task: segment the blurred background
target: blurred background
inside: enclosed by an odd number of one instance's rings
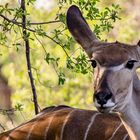
[[[92,72],[94,71],[87,62],[88,59],[78,44],[73,40],[66,27],[65,22],[65,15],[68,8],[71,4],[81,5],[87,3],[87,0],[77,0],[73,1],[61,0],[30,0],[31,4],[27,5],[27,14],[28,22],[59,21],[54,23],[39,25],[29,25],[28,27],[33,29],[42,35],[37,35],[31,32],[30,36],[31,60],[33,75],[37,92],[39,108],[42,109],[48,106],[64,104],[69,106],[87,109],[95,109],[92,101],[93,95]],[[26,66],[25,49],[21,33],[21,28],[13,25],[9,31],[5,31],[2,24],[6,24],[2,17],[0,17],[0,89],[0,132],[14,127],[21,123],[31,119],[34,115],[34,110],[32,94]],[[118,41],[131,44],[137,44],[140,38],[140,0],[120,0],[122,1],[114,0],[92,0],[93,3],[94,1],[101,12],[104,12],[105,8],[113,5],[119,5],[119,8],[115,6],[115,10],[118,11],[118,17],[115,21],[111,22],[111,28],[107,29],[101,29],[98,33],[98,29],[101,21],[93,20],[87,13],[85,4],[85,10],[83,7],[83,12],[92,30],[96,32],[97,36],[102,40],[105,40],[110,42],[118,40]],[[2,9],[6,6],[15,10],[11,10],[12,13],[16,13],[20,12],[18,8],[20,7],[20,0],[0,0],[0,8]],[[65,49],[70,57],[77,62],[76,65],[69,64],[68,58],[62,47],[58,44],[41,34],[42,30],[65,47]],[[4,15],[10,19],[13,19],[14,14],[4,13]],[[9,113],[5,110],[10,110],[10,113]],[[16,111],[13,112],[13,107]]]

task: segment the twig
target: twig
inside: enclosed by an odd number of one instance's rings
[[[7,116],[11,122],[11,124],[15,127],[14,121],[13,120],[10,115],[11,114],[6,113]]]
[[[54,21],[42,22],[32,22],[28,24],[30,25],[39,25],[48,24],[62,22],[60,20],[56,20]]]
[[[3,130],[4,132],[6,130],[2,124],[0,122],[0,126]]]
[[[21,24],[21,23],[14,20],[11,20],[5,16],[1,14],[0,13],[0,17],[1,17],[5,20],[12,23],[17,25],[20,24]]]
[[[64,48],[63,45],[58,42],[51,37],[49,36],[45,33],[44,36],[45,36],[51,40],[58,45],[61,46],[61,47],[65,53],[68,58],[70,58],[67,52]],[[32,32],[36,33],[36,31],[32,29],[26,28],[28,30]]]
[[[37,25],[50,24],[61,22],[60,20],[53,20],[55,21],[51,21],[37,22],[31,22],[27,24],[29,25]],[[5,16],[1,14],[0,13],[0,17],[1,17],[9,22],[13,22],[11,23],[18,25],[22,25],[22,22],[19,22],[15,20],[15,17],[14,19],[10,19]]]
[[[45,53],[47,53],[47,52],[44,46],[35,33],[34,34],[34,35],[38,42],[39,42]]]
[[[4,113],[11,114],[16,110],[13,108],[9,109],[0,109],[0,113]]]
[[[25,0],[21,0],[21,7],[23,12],[22,19],[23,37],[25,42],[26,52],[26,57],[28,72],[29,77],[32,90],[33,95],[33,99],[35,110],[35,114],[38,114],[39,110],[38,112],[38,104],[36,90],[34,83],[34,81],[31,68],[30,55],[30,46],[29,42],[28,35],[26,28],[26,19],[25,10],[26,12]]]

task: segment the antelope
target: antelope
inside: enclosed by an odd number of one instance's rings
[[[136,140],[140,140],[140,135],[139,133],[140,125],[138,117],[140,116],[139,103],[140,82],[136,73],[136,69],[140,66],[139,60],[140,56],[139,49],[139,43],[136,45],[130,45],[118,42],[108,43],[99,41],[95,35],[91,30],[86,21],[83,17],[78,7],[73,5],[68,9],[67,16],[67,25],[69,30],[75,39],[82,47],[88,55],[92,65],[94,69],[94,94],[93,99],[96,106],[99,112],[90,110],[85,110],[63,106],[54,107],[50,107],[45,109],[41,112],[33,119],[13,129],[3,133],[0,136],[0,140],[94,140],[130,140],[128,139]]]
[[[139,122],[140,114],[140,81],[136,72],[136,69],[140,67],[140,42],[136,45],[130,45],[118,42],[118,41],[112,43],[104,42],[99,41],[95,35],[91,30],[82,15],[80,11],[76,6],[72,6],[69,10],[67,16],[67,21],[68,27],[75,39],[83,48],[89,57],[91,61],[92,65],[94,69],[94,94],[93,99],[96,107],[100,112],[104,113],[108,112],[108,113],[113,111],[117,113],[118,111],[118,116],[120,117],[130,136],[131,140],[140,140],[140,120]]]
[[[56,107],[52,106],[45,109],[39,113],[36,117],[29,121],[17,127],[12,130],[10,130],[1,134],[0,135],[0,140],[94,140],[128,140],[130,139],[128,134],[123,124],[120,120],[117,114],[103,114],[96,111],[79,109],[61,105]]]

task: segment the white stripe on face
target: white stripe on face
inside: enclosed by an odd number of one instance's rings
[[[103,107],[109,108],[115,106],[115,103],[110,99],[109,99],[106,104],[103,105]],[[94,103],[96,107],[101,107],[101,105],[97,102],[96,98]]]
[[[116,71],[118,71],[124,68],[124,64],[121,64],[121,65],[110,67],[109,66],[109,70]]]
[[[126,66],[123,64],[121,64],[117,66],[105,67],[100,65],[99,67],[101,71],[110,70],[115,71],[113,72],[118,71],[124,68]]]
[[[100,114],[101,113],[97,113],[93,115],[88,126],[87,127],[84,138],[84,140],[86,140],[90,129],[92,125],[93,124],[96,117],[96,116]]]

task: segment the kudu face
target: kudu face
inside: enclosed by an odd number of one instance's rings
[[[87,23],[83,17],[79,9],[75,6],[71,6],[68,11],[67,14],[67,22],[68,28],[73,36],[74,36],[75,40],[81,45],[88,55],[91,61],[91,63],[94,68],[94,97],[93,97],[95,105],[99,111],[103,112],[107,112],[112,110],[121,111],[122,108],[129,102],[132,97],[133,83],[133,79],[136,73],[136,68],[140,66],[139,59],[139,49],[138,45],[133,45],[133,46],[125,44],[119,43],[120,42],[110,43],[100,42],[92,32],[89,27]]]
[[[92,63],[94,63],[94,98],[95,105],[98,109],[99,111],[104,112],[112,110],[121,111],[122,108],[126,106],[124,105],[131,100],[130,99],[132,96],[133,84],[133,80],[137,66],[138,66],[138,62],[137,58],[131,56],[133,55],[128,52],[129,49],[126,45],[125,48],[118,43],[115,43],[115,47],[114,44],[108,44],[106,47],[100,48],[93,52],[91,60]]]

